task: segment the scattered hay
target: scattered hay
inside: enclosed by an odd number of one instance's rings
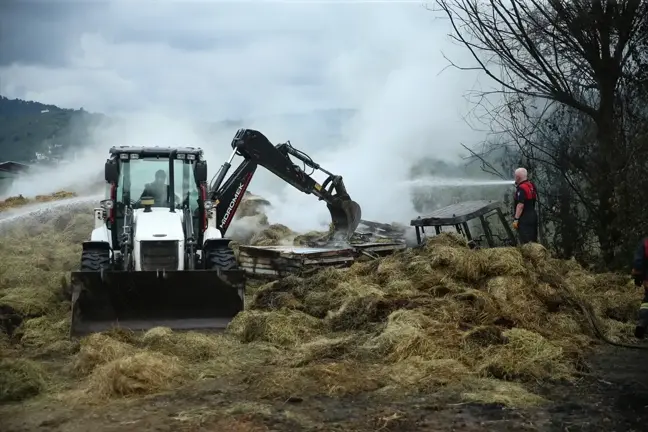
[[[549,381],[570,380],[575,370],[561,347],[555,344],[538,334],[521,328],[514,328],[503,333],[507,342],[503,345],[491,346],[484,353],[484,361],[478,368],[487,375],[496,378],[506,380],[539,381]]]
[[[367,365],[372,359],[383,364],[396,376],[398,367],[422,370],[417,376],[422,388],[449,384],[480,375],[504,380],[533,381],[570,380],[582,361],[580,353],[594,337],[578,304],[583,298],[573,296],[564,286],[568,283],[573,291],[589,285],[588,274],[575,266],[550,258],[543,247],[532,245],[521,248],[504,248],[485,250],[472,250],[451,234],[430,240],[422,250],[410,250],[374,261],[353,264],[347,271],[327,269],[307,278],[292,277],[266,285],[259,290],[249,312],[253,313],[255,309],[320,318],[332,334],[305,338],[295,345],[293,337],[287,345],[296,348],[288,354],[291,366],[305,367],[326,362],[358,362]],[[591,298],[601,306],[604,332],[621,339],[630,328],[631,296],[613,295],[601,289],[601,285],[612,286],[619,281],[604,279],[598,281],[598,291]],[[487,390],[482,389],[471,393],[472,398],[486,398]]]
[[[520,251],[525,260],[531,264],[536,267],[551,258],[549,251],[545,247],[538,243],[528,243],[521,246]]]
[[[49,195],[38,195],[33,199],[38,202],[47,202],[64,199],[76,197],[76,193],[67,191],[59,191],[53,193]]]
[[[489,379],[469,379],[462,385],[463,389],[461,395],[465,401],[486,404],[499,404],[511,408],[518,409],[538,406],[547,403],[545,399],[537,395],[531,393],[519,384]]]
[[[173,332],[170,328],[157,327],[147,331],[141,338],[142,347],[148,350],[157,351],[164,354],[178,357],[193,363],[198,363],[220,357],[224,357],[232,352],[232,344],[230,340],[218,335],[211,335],[194,332]]]
[[[92,372],[99,366],[119,359],[134,353],[136,348],[131,345],[120,341],[104,334],[97,333],[89,336],[81,340],[80,345],[80,350],[76,357],[73,368],[80,374],[85,375]]]
[[[347,361],[337,362],[323,363],[293,368],[270,368],[252,373],[246,380],[250,390],[260,397],[285,401],[290,398],[319,395],[334,396],[342,396],[374,391],[384,386],[387,380],[385,376],[381,374],[381,366]]]
[[[7,288],[0,291],[0,306],[8,307],[16,311],[24,317],[34,317],[43,315],[57,307],[59,302],[60,290],[60,275],[49,274],[43,275],[51,279],[42,286],[24,285],[19,285],[14,288]],[[38,276],[38,269],[32,269],[32,277]],[[0,281],[1,285],[7,282]]]
[[[302,309],[302,304],[299,298],[303,298],[304,294],[303,283],[303,278],[292,275],[285,278],[271,282],[260,287],[255,293],[251,301],[251,309],[268,310],[274,310],[283,308],[296,309]]]
[[[316,244],[327,239],[329,235],[329,233],[325,231],[311,231],[306,233],[295,236],[294,241],[293,239],[293,244],[297,246],[308,246],[312,244]]]
[[[236,432],[268,432],[269,430],[261,420],[250,418],[255,415],[262,416],[271,416],[270,408],[260,404],[247,404],[247,405],[235,403],[234,408],[223,411],[217,410],[213,410],[207,407],[192,408],[178,412],[172,419],[178,421],[182,425],[180,430],[206,430]]]
[[[497,276],[501,275],[514,276],[518,276],[527,274],[527,270],[525,265],[524,258],[518,248],[507,247],[505,248],[492,248],[479,250],[477,255],[481,255],[481,263],[483,267],[484,276]]]
[[[399,362],[412,357],[419,357],[423,359],[437,359],[441,353],[441,348],[435,343],[434,332],[443,332],[447,330],[447,326],[441,325],[419,311],[400,309],[389,315],[385,329],[377,336],[368,342],[367,348],[379,355],[384,356],[391,361]]]
[[[453,232],[444,232],[434,236],[427,238],[425,244],[427,248],[432,248],[436,246],[448,246],[453,247],[468,248],[468,244],[465,238],[457,233]]]
[[[507,339],[503,334],[502,328],[494,325],[481,325],[473,328],[463,334],[462,339],[467,345],[471,345],[479,347],[487,347],[493,345],[500,345],[506,343]]]
[[[0,328],[0,358],[4,358],[3,357],[8,355],[13,349],[9,336]]]
[[[347,335],[336,337],[320,337],[310,342],[305,343],[299,346],[294,354],[292,354],[292,366],[303,366],[314,362],[336,360],[343,360],[358,357],[357,349],[366,341],[366,337],[362,335]]]
[[[37,317],[24,322],[19,330],[21,335],[20,342],[22,346],[34,350],[40,355],[70,354],[74,352],[75,348],[75,344],[67,338],[69,331],[70,321],[68,317],[58,318],[48,316]]]
[[[443,386],[453,383],[460,382],[473,375],[472,371],[458,360],[446,358],[428,359],[416,356],[412,356],[389,367],[389,376],[393,381],[392,385],[403,391],[416,392],[429,390],[439,386]]]
[[[477,282],[482,278],[484,269],[487,265],[484,261],[484,256],[478,251],[471,250],[466,248],[461,248],[454,246],[434,245],[425,250],[425,255],[429,260],[431,266],[443,269],[450,275],[456,278],[470,282]]]
[[[356,291],[355,296],[348,298],[336,311],[329,311],[326,317],[326,323],[332,331],[371,331],[376,329],[377,325],[381,325],[384,318],[389,315],[388,303],[383,300],[384,294],[378,289],[368,285],[368,292],[363,293]]]
[[[423,247],[403,251],[376,260],[357,262],[346,270],[326,268],[308,276],[292,276],[267,284],[249,285],[247,308],[231,322],[225,334],[213,335],[156,328],[140,335],[118,328],[81,339],[78,353],[72,357],[72,370],[82,377],[84,395],[94,399],[140,395],[164,391],[194,379],[226,378],[231,385],[247,384],[256,396],[283,399],[308,395],[340,395],[377,391],[390,395],[435,391],[439,386],[459,391],[465,400],[517,407],[543,403],[542,399],[525,391],[517,382],[571,380],[595,336],[578,303],[590,302],[602,331],[612,340],[624,342],[632,338],[632,327],[639,299],[628,278],[611,275],[592,275],[574,262],[556,260],[540,245],[530,244],[518,248],[470,249],[464,238],[450,232],[429,238]],[[0,332],[0,347],[4,359],[14,362],[16,355],[45,355],[65,361],[76,348],[66,337],[69,323],[61,314],[70,305],[61,302],[62,276],[79,265],[80,242],[86,239],[92,225],[91,214],[61,213],[39,224],[16,225],[0,243],[0,305],[17,313],[22,323],[10,339]],[[329,233],[313,232],[298,236],[284,225],[270,225],[251,240],[254,245],[298,245],[316,242]],[[47,388],[37,362],[11,366],[41,379],[26,380],[26,394],[35,395]],[[266,217],[261,211],[269,204],[248,197],[249,205],[237,214],[237,220]],[[0,378],[3,395],[8,385]]]
[[[302,312],[288,309],[283,309],[278,311],[268,312],[250,310],[239,313],[228,326],[227,331],[244,343],[256,341],[262,341],[283,346],[295,346],[308,341],[321,334],[325,328],[319,320]]]
[[[128,345],[136,345],[139,341],[138,335],[133,331],[129,329],[125,329],[121,327],[116,326],[109,328],[109,330],[102,332],[103,335]]]
[[[242,382],[250,370],[255,369],[269,365],[277,365],[281,359],[285,358],[285,348],[264,342],[251,342],[243,344],[235,339],[225,335],[218,338],[219,343],[223,343],[221,347],[221,356],[196,365],[192,371],[193,376],[199,379],[215,378],[220,379],[227,377],[229,383],[233,384]]]
[[[120,397],[149,394],[171,389],[185,382],[187,378],[187,372],[177,358],[154,352],[140,352],[112,360],[96,368],[88,380],[87,393],[96,398]]]
[[[246,191],[242,199],[236,212],[235,217],[241,219],[239,218],[258,216],[265,216],[265,210],[271,205],[270,201]],[[266,218],[267,221],[267,215]]]
[[[37,395],[44,391],[47,385],[46,378],[47,375],[44,369],[37,363],[28,359],[18,358],[13,359],[5,358],[0,360],[0,401],[4,402],[13,401],[20,401]]]
[[[22,206],[28,204],[30,200],[21,195],[17,196],[9,197],[8,198],[0,202],[0,211],[5,211],[5,210]]]
[[[254,235],[250,241],[250,244],[254,246],[268,246],[291,245],[296,234],[286,226],[279,224],[273,224]]]
[[[62,191],[56,192],[49,195],[38,195],[33,198],[26,198],[22,195],[9,197],[4,200],[0,201],[0,212],[27,205],[36,203],[47,202],[69,198],[75,197],[77,195],[73,192]]]

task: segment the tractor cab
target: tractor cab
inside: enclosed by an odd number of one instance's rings
[[[103,201],[103,206],[110,206],[107,222],[107,227],[110,231],[113,248],[120,248],[122,230],[125,218],[129,217],[129,212],[137,212],[142,209],[147,212],[159,212],[184,213],[191,221],[191,231],[201,236],[204,218],[204,193],[206,189],[206,163],[201,149],[191,148],[129,147],[122,146],[110,148],[110,156],[105,165],[105,178],[108,189],[107,200]]]

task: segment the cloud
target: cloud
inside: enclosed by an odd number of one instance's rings
[[[86,170],[100,170],[109,146],[130,143],[141,145],[197,145],[206,149],[212,174],[230,152],[229,142],[236,130],[220,128],[206,132],[189,125],[189,119],[209,122],[230,119],[248,119],[245,126],[260,130],[274,142],[289,140],[329,170],[344,177],[349,193],[362,207],[366,219],[407,220],[414,214],[404,182],[410,165],[424,155],[453,160],[461,149],[459,143],[472,143],[480,138],[461,118],[469,108],[463,96],[475,83],[476,75],[451,69],[439,74],[447,64],[441,52],[451,53],[454,61],[466,56],[447,40],[448,25],[417,2],[372,3],[368,2],[238,2],[110,1],[99,4],[91,2],[53,3],[59,12],[46,14],[40,7],[11,9],[11,20],[33,24],[39,38],[25,38],[22,27],[13,26],[3,42],[23,49],[10,51],[0,61],[0,94],[113,115],[128,119],[96,130]],[[270,218],[300,230],[318,228],[328,222],[325,205],[291,188],[260,168],[251,189],[270,198],[276,206]],[[20,54],[33,48],[31,56]]]

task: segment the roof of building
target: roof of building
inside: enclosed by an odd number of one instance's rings
[[[29,169],[31,167],[30,166],[22,163],[11,161],[6,161],[4,162],[0,162],[0,171],[10,172],[14,173],[23,172]]]

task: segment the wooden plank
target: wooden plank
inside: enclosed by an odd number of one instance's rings
[[[242,267],[240,269],[245,271],[247,275],[252,277],[267,280],[272,280],[284,277],[291,275],[297,275],[308,274],[319,269],[316,267],[309,267],[296,271],[277,270]],[[343,267],[337,266],[329,266],[335,268],[340,271],[346,271],[350,266]]]
[[[355,256],[350,257],[334,257],[328,258],[308,259],[304,259],[303,264],[305,266],[324,264],[335,264],[355,261]]]
[[[240,267],[256,268],[265,269],[285,269],[291,271],[297,271],[301,270],[304,266],[296,266],[278,265],[275,263],[270,263],[248,262],[240,262]]]
[[[358,249],[364,250],[368,252],[379,253],[392,253],[401,250],[406,249],[406,245],[401,243],[395,244],[388,244],[374,243],[376,244],[364,245],[358,245]]]
[[[334,265],[338,264],[351,263],[355,261],[355,257],[348,257],[311,260],[305,260],[298,262],[277,261],[264,259],[258,259],[247,257],[243,257],[239,256],[239,261],[240,265],[251,266],[257,266],[261,268],[281,268],[300,269],[306,267],[326,265]]]
[[[299,259],[282,257],[277,257],[257,256],[246,254],[248,253],[240,252],[238,257],[239,261],[260,262],[271,263],[300,266],[303,262],[303,259]]]
[[[282,257],[292,259],[303,259],[301,258],[315,259],[328,257],[349,256],[354,256],[354,248],[313,248],[297,246],[240,246],[239,250],[246,253],[248,256],[269,257]]]
[[[283,270],[267,269],[244,267],[242,265],[241,269],[245,271],[247,274],[255,276],[265,276],[280,277],[284,277],[294,273],[289,271]]]
[[[290,275],[313,271],[319,268],[330,267],[349,267],[355,260],[355,250],[351,248],[332,249],[282,246],[270,246],[266,247],[256,246],[240,246],[238,257],[240,268],[253,277],[274,279]]]
[[[406,231],[403,228],[397,227],[391,224],[388,224],[364,220],[360,220],[360,230],[362,230],[362,226],[369,228],[370,232],[374,233],[380,231],[380,232],[396,234],[402,234]]]

